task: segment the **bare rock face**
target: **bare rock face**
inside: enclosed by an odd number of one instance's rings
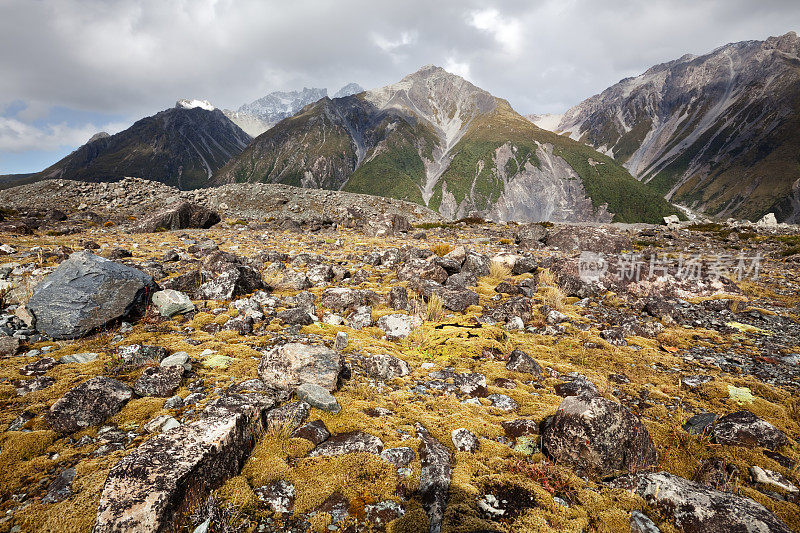
[[[233,395],[222,398],[206,410],[207,417],[152,437],[116,464],[109,474],[101,495],[94,532],[148,531],[161,532],[172,530],[176,516],[194,502],[202,500],[228,478],[237,475],[260,434],[264,412],[274,403],[264,395]]]
[[[397,234],[410,231],[412,227],[408,219],[402,215],[394,214],[387,214],[375,219],[368,220],[365,224],[364,229],[365,234],[375,237],[385,237],[397,235]]]
[[[205,207],[187,201],[183,201],[168,206],[158,211],[136,224],[133,230],[137,232],[150,233],[161,230],[173,230],[193,228],[200,228],[207,229],[220,222],[220,216],[215,212]]]
[[[448,498],[452,472],[450,453],[446,447],[432,436],[425,427],[418,423],[415,426],[420,443],[419,453],[421,464],[421,470],[419,492],[422,499],[422,504],[429,518],[429,533],[440,533]]]
[[[75,252],[53,272],[37,285],[27,305],[27,309],[36,317],[36,329],[55,339],[64,339],[81,337],[113,320],[126,316],[132,312],[137,305],[143,304],[157,288],[152,278],[139,270],[97,256],[87,251]]]
[[[201,272],[203,280],[207,280],[198,288],[198,296],[205,299],[224,300],[229,300],[235,297],[247,294],[264,288],[264,284],[260,273],[253,268],[244,264],[240,258],[227,252],[215,251],[206,257],[202,263]]]
[[[380,455],[383,449],[383,443],[379,438],[369,434],[357,431],[352,431],[333,435],[316,447],[309,455],[312,457],[321,457],[336,456],[351,453],[362,452]]]
[[[140,396],[169,397],[173,395],[180,386],[184,370],[182,366],[171,366],[163,367],[159,366],[146,368],[143,373],[135,382],[133,388],[136,393]]]
[[[716,441],[721,444],[754,447],[761,447],[774,450],[788,443],[788,438],[782,431],[749,411],[744,410],[720,417],[716,422],[713,428],[713,435]]]
[[[290,343],[272,349],[262,357],[258,367],[258,375],[268,386],[286,390],[293,390],[305,383],[317,385],[331,392],[337,389],[340,375],[342,371],[342,358],[340,353],[329,349],[323,346],[314,346],[297,343]]]
[[[69,391],[52,405],[44,417],[53,429],[61,433],[69,433],[98,424],[119,411],[132,396],[132,389],[127,385],[114,379],[103,376],[98,376],[79,385]]]
[[[544,452],[558,462],[567,464],[587,472],[609,474],[621,471],[637,471],[657,463],[657,453],[649,432],[636,416],[623,406],[599,396],[568,396],[562,401],[556,414],[542,434],[542,447]]]
[[[666,472],[656,472],[632,476],[631,485],[622,488],[631,488],[651,505],[659,509],[672,518],[677,528],[686,533],[718,533],[751,532],[789,533],[790,529],[776,516],[761,505],[750,499],[727,492],[721,492]]]

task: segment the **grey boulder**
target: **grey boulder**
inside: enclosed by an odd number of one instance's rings
[[[45,415],[45,419],[53,429],[61,433],[70,433],[100,423],[110,416],[118,412],[132,396],[132,389],[127,385],[114,379],[103,376],[99,376],[82,383],[69,391],[52,405]]]

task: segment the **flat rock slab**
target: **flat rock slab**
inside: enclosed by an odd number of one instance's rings
[[[575,467],[586,472],[608,474],[620,471],[637,471],[657,463],[657,453],[650,435],[646,428],[637,417],[622,405],[599,396],[569,396],[562,401],[557,412],[542,434],[542,446],[545,453],[556,461]]]
[[[174,289],[167,289],[155,292],[152,297],[152,302],[157,308],[160,314],[165,317],[171,317],[175,315],[188,313],[195,310],[195,307],[187,295]]]
[[[140,396],[169,397],[173,395],[180,386],[184,371],[183,366],[169,366],[163,367],[159,366],[146,368],[143,373],[136,381],[133,386],[134,391]]]
[[[752,532],[789,533],[790,529],[776,516],[761,505],[751,499],[728,492],[721,492],[705,486],[665,472],[656,472],[633,476],[632,490],[649,503],[671,517],[678,529],[686,533],[719,533]]]
[[[370,453],[379,455],[383,449],[383,442],[379,438],[369,434],[357,431],[335,434],[318,446],[308,455],[312,457],[329,456],[335,456],[359,452]]]
[[[745,446],[750,447],[762,447],[771,450],[775,450],[789,442],[787,436],[773,425],[757,416],[752,412],[744,410],[720,417],[714,425],[712,432],[715,439],[720,444]]]
[[[264,411],[274,403],[262,395],[234,395],[220,399],[206,409],[207,417],[150,438],[114,466],[108,476],[100,498],[95,533],[131,531],[171,531],[175,524],[173,520],[193,502],[201,501],[230,477],[237,475],[260,434]]]
[[[337,390],[339,377],[342,370],[342,358],[340,353],[323,346],[314,346],[297,343],[290,343],[272,349],[263,356],[258,367],[258,375],[268,386],[288,390],[293,390],[305,383],[315,384],[322,387],[331,392]]]
[[[26,305],[35,317],[37,330],[55,339],[65,339],[81,337],[111,321],[128,315],[137,304],[143,303],[157,288],[152,277],[136,269],[95,255],[87,251],[72,253],[69,259],[61,263],[55,271],[44,278],[35,288],[32,296]]]
[[[117,380],[103,376],[99,376],[82,383],[69,391],[52,405],[45,415],[45,419],[53,429],[61,433],[69,433],[98,424],[119,411],[132,396],[132,391],[129,386]]]

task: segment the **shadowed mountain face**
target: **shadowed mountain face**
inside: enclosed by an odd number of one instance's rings
[[[115,181],[127,176],[140,177],[185,189],[193,189],[207,186],[213,173],[245,148],[252,139],[220,111],[204,103],[204,107],[192,106],[192,102],[182,101],[177,106],[138,121],[126,130],[111,136],[96,135],[86,144],[50,167],[28,179],[34,181],[45,179],[60,178],[94,182]]]
[[[257,137],[246,150],[214,175],[214,183],[249,182],[270,182],[372,194],[409,200],[429,207],[452,219],[475,213],[503,220],[610,221],[659,221],[662,216],[675,212],[668,203],[634,179],[613,160],[584,145],[536,127],[513,110],[507,102],[438,67],[427,66],[392,85],[333,100],[325,97]]]
[[[555,129],[590,145],[622,162],[631,173],[673,201],[716,215],[755,219],[773,210],[782,221],[800,222],[800,81],[800,40],[793,31],[780,37],[729,44],[701,57],[686,56],[674,61],[653,67],[638,77],[626,79],[569,110]]]

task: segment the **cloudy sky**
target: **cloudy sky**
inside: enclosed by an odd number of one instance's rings
[[[235,108],[273,91],[326,86],[331,93],[352,80],[369,89],[393,82],[427,64],[437,64],[508,100],[521,113],[560,112],[627,76],[636,75],[651,66],[689,53],[702,54],[728,42],[765,38],[800,29],[800,0],[328,0],[0,0],[0,167],[0,174],[39,171],[69,152],[98,131],[118,132],[140,118],[171,106],[181,97],[204,98],[221,108]]]

